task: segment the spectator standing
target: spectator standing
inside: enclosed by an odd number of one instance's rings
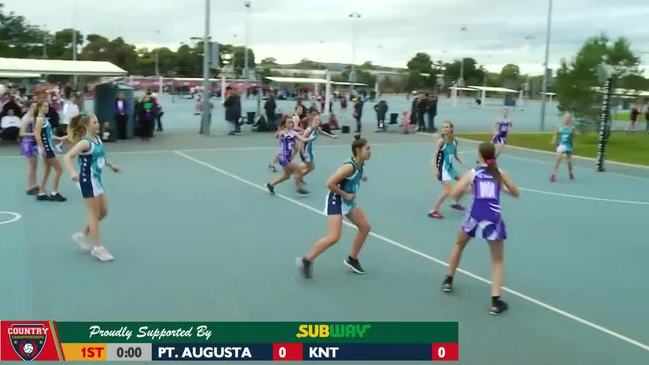
[[[117,140],[124,140],[128,138],[128,132],[127,134],[128,126],[128,118],[129,120],[128,106],[127,102],[124,98],[124,94],[120,92],[115,100],[115,104],[114,119],[117,125]]]
[[[356,127],[357,125],[356,133],[361,133],[362,125],[361,127],[362,121],[363,101],[361,97],[359,96],[355,99],[354,110],[353,116],[356,121]]]
[[[272,94],[269,94],[266,101],[264,105],[264,109],[266,117],[267,122],[270,129],[271,130],[275,130],[276,107],[276,103],[274,98]]]
[[[385,123],[386,115],[388,111],[388,106],[385,100],[382,100],[375,104],[374,109],[376,111],[377,117],[377,123],[378,131],[385,131]]]
[[[226,93],[227,97],[224,103],[225,111],[225,117],[226,121],[230,124],[230,130],[228,134],[230,136],[241,133],[240,131],[238,122],[241,117],[242,110],[241,105],[241,101],[240,97],[237,92],[228,86],[226,89]]]
[[[437,129],[435,126],[435,121],[434,121],[437,114],[437,111],[438,99],[436,95],[434,95],[430,97],[430,98],[427,105],[428,106],[427,110],[428,114],[428,131],[433,133],[437,131]]]

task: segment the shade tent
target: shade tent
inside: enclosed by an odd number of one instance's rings
[[[29,79],[40,78],[41,74],[39,73],[27,72],[18,72],[0,71],[0,78],[13,79]]]
[[[301,83],[308,84],[326,84],[327,81],[325,79],[311,78],[288,77],[266,77],[268,80],[279,83],[290,83],[297,84]]]
[[[109,62],[101,61],[81,61],[59,60],[25,59],[7,58],[0,58],[0,72],[40,74],[49,75],[65,75],[88,76],[117,76],[126,75],[127,71]]]

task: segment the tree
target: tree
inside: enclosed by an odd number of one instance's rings
[[[432,61],[430,55],[419,51],[413,58],[411,58],[407,64],[408,72],[408,78],[407,87],[412,90],[418,89],[432,85],[430,81],[430,76],[425,76],[421,74],[433,75]]]
[[[466,85],[482,85],[484,81],[486,70],[479,68],[476,60],[472,58],[464,58],[464,62],[463,75]],[[454,82],[458,80],[460,76],[460,70],[462,67],[462,63],[459,59],[453,62],[444,64],[444,77],[446,82]]]
[[[326,67],[318,62],[312,61],[306,58],[304,58],[294,66],[296,67],[294,68],[303,69],[325,69]]]
[[[72,59],[73,47],[73,35],[76,31],[77,55],[78,55],[83,43],[83,36],[79,31],[70,28],[66,28],[55,33],[48,43],[47,50],[48,58],[53,59],[63,59],[68,60]]]
[[[261,65],[264,66],[274,66],[278,65],[276,58],[272,57],[268,57],[261,60]]]
[[[603,63],[614,66],[617,70],[628,75],[619,82],[633,82],[633,76],[641,76],[638,67],[640,59],[630,49],[629,41],[622,37],[611,43],[605,33],[587,40],[574,58],[569,62],[563,59],[557,74],[555,82],[555,89],[560,110],[571,112],[579,117],[594,119],[598,116],[600,109],[598,102],[601,96],[593,88],[601,86],[597,74],[598,64]]]
[[[37,27],[28,24],[24,17],[16,15],[14,12],[5,13],[3,4],[0,4],[0,57],[27,58],[32,58],[41,57],[43,48],[43,40],[49,37],[48,33],[41,30]]]
[[[500,75],[500,86],[508,88],[518,88],[520,85],[520,70],[518,66],[513,64],[506,64],[502,69]]]

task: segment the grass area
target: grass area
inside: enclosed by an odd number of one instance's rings
[[[642,132],[629,133],[617,132],[612,134],[607,143],[606,156],[606,160],[645,165],[649,166],[649,134]],[[519,134],[513,133],[508,135],[507,144],[510,145],[546,151],[554,152],[556,147],[550,144],[552,136],[551,133],[531,133]],[[595,158],[597,154],[598,135],[594,133],[577,135],[575,139],[575,155]],[[486,141],[490,140],[492,135],[485,133],[476,133],[472,134],[460,134],[459,137],[478,141]]]

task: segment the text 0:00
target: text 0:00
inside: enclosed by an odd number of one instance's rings
[[[117,357],[122,358],[126,357],[127,358],[140,358],[142,355],[142,349],[138,347],[130,347],[125,349],[120,347],[118,347],[116,351]]]

